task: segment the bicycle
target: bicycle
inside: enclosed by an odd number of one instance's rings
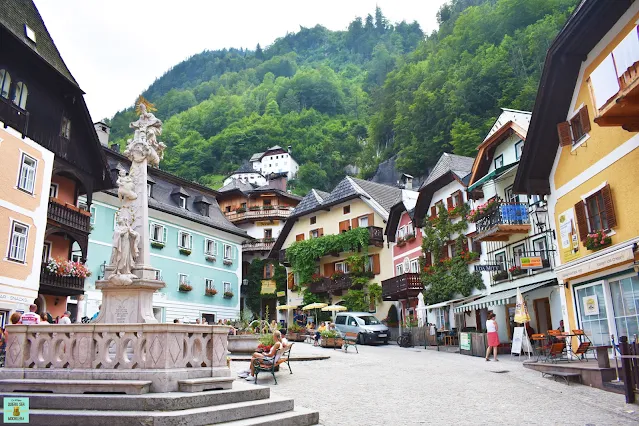
[[[413,347],[412,338],[412,334],[409,332],[403,332],[401,336],[398,337],[397,342],[398,346],[403,347]]]

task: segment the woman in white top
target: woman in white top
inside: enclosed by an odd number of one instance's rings
[[[495,319],[496,315],[494,313],[490,313],[486,322],[487,338],[488,342],[488,346],[485,357],[486,361],[490,361],[489,358],[491,349],[492,347],[494,357],[494,361],[498,361],[497,356],[498,347],[500,343],[498,335],[498,327],[497,323]]]

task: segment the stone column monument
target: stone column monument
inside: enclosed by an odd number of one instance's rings
[[[148,214],[147,165],[157,166],[163,155],[165,144],[156,140],[162,131],[162,122],[148,111],[144,102],[138,104],[140,115],[137,121],[130,123],[130,127],[134,129],[134,138],[128,140],[124,154],[132,161],[128,176],[124,171],[120,171],[117,181],[120,208],[116,214],[116,228],[113,234],[113,245],[110,263],[106,268],[106,279],[95,282],[97,288],[102,290],[102,308],[96,322],[109,324],[138,323],[158,323],[153,314],[152,301],[154,291],[165,287],[165,283],[155,279],[155,271],[150,265],[150,248]]]

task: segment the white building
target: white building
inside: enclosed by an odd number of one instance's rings
[[[288,150],[276,145],[264,152],[254,154],[249,161],[250,164],[254,170],[260,173],[264,176],[267,176],[272,173],[282,173],[287,172],[287,179],[294,179],[300,166],[291,154],[291,148],[289,145]]]
[[[256,186],[261,186],[266,185],[267,179],[260,172],[255,170],[249,163],[245,163],[239,168],[226,178],[223,183],[225,187],[230,184],[233,180],[237,180],[247,184],[250,184]]]

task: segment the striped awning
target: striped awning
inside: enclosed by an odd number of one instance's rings
[[[432,305],[427,305],[426,308],[429,309],[439,308],[447,306],[453,304],[457,304],[467,302],[469,302],[478,298],[482,296],[480,295],[473,295],[468,297],[456,299],[449,300],[444,302],[437,303]]]
[[[509,303],[510,299],[516,296],[517,292],[517,288],[506,290],[491,294],[464,305],[455,308],[454,311],[459,313],[478,309],[487,308],[491,306],[504,305]],[[542,282],[520,287],[522,294],[552,283],[556,283],[556,280],[550,280],[548,281]]]

